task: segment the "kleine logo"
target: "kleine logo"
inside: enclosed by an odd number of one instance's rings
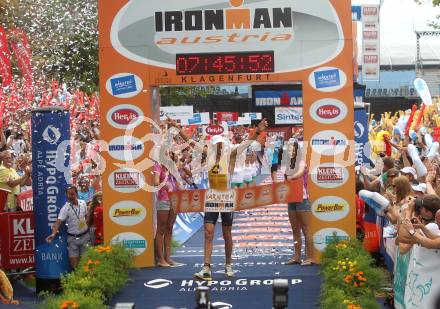
[[[138,170],[130,168],[125,168],[123,169],[119,169],[113,172],[109,176],[108,181],[111,188],[118,192],[125,193],[132,193],[136,192],[142,188],[145,184],[145,180],[143,174],[138,171]]]
[[[335,118],[340,115],[341,111],[337,106],[333,105],[325,105],[321,107],[320,107],[317,112],[318,116],[325,119],[331,119]]]
[[[222,126],[216,125],[211,125],[206,128],[206,133],[209,135],[219,135],[223,133],[224,132],[224,128]]]
[[[322,188],[336,188],[342,186],[349,178],[349,173],[347,169],[341,165],[334,163],[323,163],[312,169],[310,173],[311,179],[316,185]]]

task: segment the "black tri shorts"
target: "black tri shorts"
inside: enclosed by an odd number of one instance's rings
[[[215,225],[218,219],[219,215],[220,214],[221,214],[222,226],[232,226],[233,220],[233,212],[221,212],[223,213],[215,212],[205,212],[204,221],[205,224],[208,223],[214,224]]]

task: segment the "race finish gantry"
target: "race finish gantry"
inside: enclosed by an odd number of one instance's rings
[[[324,212],[313,211],[312,230],[316,252],[320,252],[335,233],[342,238],[355,236],[353,110],[353,56],[351,0],[258,0],[202,0],[173,1],[117,0],[110,1],[99,0],[100,86],[103,105],[101,113],[102,137],[108,144],[108,151],[102,153],[107,165],[103,176],[105,240],[119,241],[136,252],[135,262],[138,267],[154,266],[153,213],[153,194],[145,189],[152,183],[150,150],[153,146],[151,127],[156,125],[148,119],[159,120],[159,86],[170,85],[223,84],[278,84],[301,83],[303,91],[304,133],[306,160],[310,173],[308,186],[312,208],[320,207]],[[173,202],[180,211],[203,211],[205,203],[194,204],[195,199],[209,198],[210,191],[205,192],[180,192],[181,199]],[[139,176],[139,183],[121,188],[115,185],[116,180],[129,174]],[[262,200],[260,194],[269,194],[266,205],[275,203],[278,188],[252,193]],[[243,192],[236,191],[233,211],[242,209],[240,205]],[[336,106],[340,112],[330,115],[316,111]],[[297,192],[296,199],[302,199],[302,190],[289,188]],[[128,216],[113,216],[127,210]],[[336,207],[321,207],[332,204]]]

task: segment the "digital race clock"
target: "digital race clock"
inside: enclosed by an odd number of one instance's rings
[[[256,52],[219,53],[202,53],[198,54],[194,53],[190,54],[176,54],[176,75],[200,75],[223,74],[256,73],[270,73],[274,72],[274,51],[258,51]]]

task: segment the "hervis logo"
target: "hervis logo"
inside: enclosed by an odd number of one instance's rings
[[[341,70],[337,68],[331,67],[322,67],[312,72],[309,76],[309,82],[312,87],[317,90],[323,92],[333,92],[339,90],[344,87],[347,81],[346,74]]]
[[[107,80],[106,85],[106,90],[112,95],[118,98],[127,98],[134,97],[142,91],[143,85],[142,81],[137,75],[129,73],[119,73],[112,76]]]
[[[347,106],[341,101],[335,99],[328,98],[322,99],[317,101],[313,103],[309,110],[310,116],[317,122],[325,124],[332,124],[337,123],[341,121],[347,117],[348,111]]]
[[[177,9],[172,0],[153,1],[131,0],[118,12],[112,24],[110,37],[113,48],[123,56],[133,61],[175,70],[175,55],[184,53],[245,52],[264,50],[273,50],[276,59],[275,72],[296,71],[326,63],[337,56],[345,45],[342,25],[329,0],[314,0],[312,8],[307,0],[240,0],[223,1],[219,0],[192,0],[180,1]],[[304,54],[301,59],[291,56],[298,54],[298,50],[313,49],[315,42],[325,40],[327,44],[325,49],[318,50],[312,55]],[[139,46],[150,46],[159,52],[151,52],[151,48],[139,48]],[[324,28],[326,31],[315,30]]]
[[[115,223],[119,225],[128,226],[133,226],[138,224],[142,222],[146,217],[146,209],[140,204],[134,201],[120,201],[115,204],[110,208],[109,212],[109,216],[111,220]]]
[[[338,131],[332,130],[324,130],[326,131],[321,131],[312,136],[311,143],[312,149],[316,152],[322,155],[329,156],[337,155],[344,152],[348,145],[348,141],[346,136],[342,133]]]
[[[336,221],[340,220],[344,218],[348,215],[349,211],[349,205],[347,201],[343,199],[336,196],[324,196],[314,201],[312,205],[312,212],[314,216],[320,220],[325,221]]]
[[[110,125],[118,129],[132,129],[136,127],[142,123],[144,115],[141,109],[136,106],[128,104],[122,104],[114,107],[109,110],[107,114],[107,120]]]

